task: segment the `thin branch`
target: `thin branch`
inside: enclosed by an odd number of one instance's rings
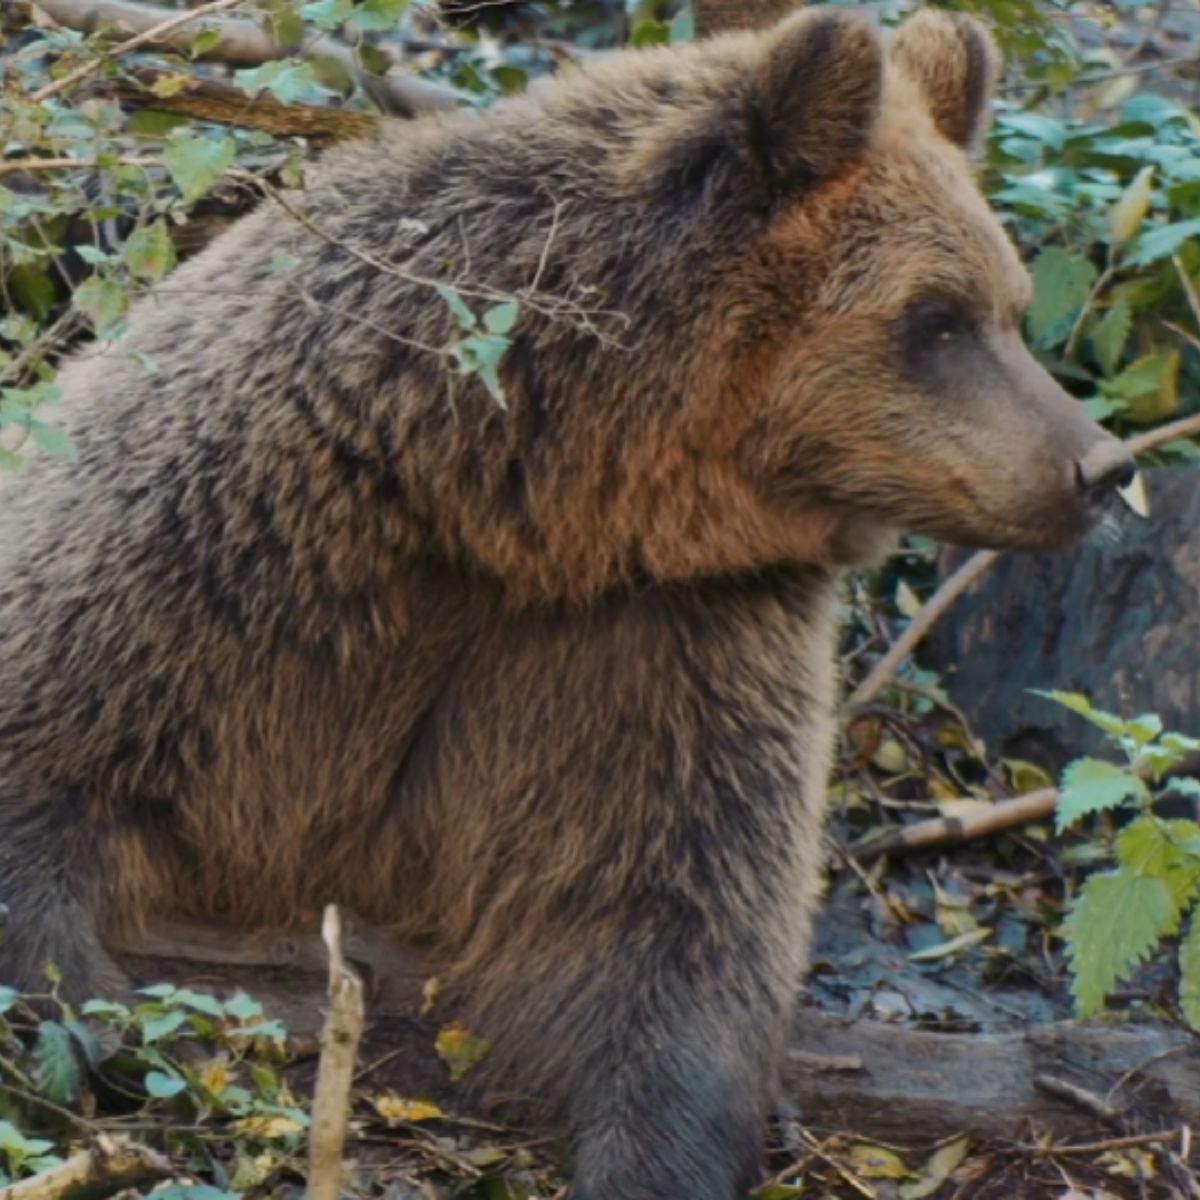
[[[988,806],[962,817],[940,817],[918,822],[880,836],[869,836],[846,850],[847,856],[860,862],[891,854],[908,853],[943,845],[956,844],[986,837],[994,833],[1046,819],[1054,812],[1058,797],[1058,789],[1046,788]]]
[[[167,40],[170,34],[199,19],[226,11],[240,4],[244,0],[210,0],[210,2],[192,10],[173,14],[170,18],[143,30],[109,50],[98,55],[72,72],[34,92],[30,98],[33,103],[40,103],[66,90],[97,72],[106,63],[146,45]],[[54,0],[43,0],[41,7],[53,16]]]
[[[15,159],[0,160],[0,177],[10,174],[25,172],[32,173],[68,169],[96,169],[97,163],[68,157],[52,158],[27,157]],[[161,158],[148,157],[122,156],[107,161],[105,166],[117,164],[140,167],[162,166]]]
[[[87,33],[109,22],[134,31],[138,45],[164,47],[188,53],[196,33],[179,27],[215,10],[213,3],[163,22],[164,9],[135,0],[37,0],[39,7],[62,26]],[[306,59],[331,59],[344,68],[385,112],[406,117],[457,106],[460,96],[454,89],[399,72],[375,76],[363,71],[352,48],[322,33],[308,39],[295,51]],[[290,48],[281,46],[253,21],[226,18],[204,20],[202,30],[217,32],[217,42],[199,57],[233,66],[254,66],[286,56]],[[215,0],[223,8],[232,8],[239,0]],[[109,58],[124,51],[129,42],[110,52]],[[54,86],[69,86],[73,81],[69,76]],[[82,75],[91,74],[103,60],[99,60]],[[403,60],[392,55],[395,66]]]
[[[934,593],[917,612],[901,635],[848,697],[847,706],[864,705],[875,699],[888,684],[902,663],[940,618],[976,580],[986,572],[1001,556],[1000,552],[988,550],[978,552],[966,560]],[[1174,440],[1200,436],[1200,415],[1183,418],[1125,440],[1126,449],[1134,456],[1146,453]]]
[[[4,1200],[60,1200],[64,1197],[79,1192],[102,1194],[118,1191],[152,1179],[166,1178],[175,1173],[171,1163],[157,1152],[121,1138],[102,1135],[93,1148],[75,1154],[59,1165],[29,1178],[7,1185],[0,1193]]]

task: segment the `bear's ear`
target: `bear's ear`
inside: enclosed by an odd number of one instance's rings
[[[963,14],[924,9],[902,23],[890,46],[890,59],[921,90],[939,131],[950,141],[971,152],[978,149],[989,124],[991,102],[1001,66],[1000,55],[990,35],[978,21]]]
[[[868,149],[879,112],[883,85],[884,57],[879,40],[865,19],[838,10],[811,10],[787,19],[765,38],[764,48],[751,73],[746,119],[747,147],[777,193],[789,193],[833,176]]]

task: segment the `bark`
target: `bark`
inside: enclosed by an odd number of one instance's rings
[[[1128,715],[1156,711],[1170,730],[1200,734],[1200,554],[1200,471],[1158,468],[1145,476],[1152,512],[1146,521],[1124,512],[1118,516],[1119,533],[1100,531],[1078,550],[1056,556],[1007,556],[975,582],[933,633],[928,661],[941,673],[950,695],[994,753],[1039,760],[1052,767],[1104,748],[1104,737],[1079,717],[1030,693],[1033,688],[1084,692],[1097,706]],[[953,568],[958,556],[947,555],[947,569]]]
[[[844,1021],[803,1006],[797,1013],[783,1078],[785,1099],[815,1130],[851,1130],[861,1136],[909,1142],[969,1131],[988,1136],[1013,1137],[1033,1126],[1058,1138],[1095,1134],[1098,1111],[1113,1110],[1117,1131],[1200,1125],[1200,1043],[1182,1031],[1159,1025],[1122,1027],[1051,1024],[1016,1033],[985,1035],[943,1034],[866,1020]],[[240,933],[192,923],[174,922],[114,939],[137,975],[220,990],[245,987],[302,1039],[320,1028],[327,987],[327,954],[318,937],[277,932]],[[420,1022],[423,984],[437,965],[379,931],[362,930],[345,938],[345,955],[370,983],[366,1005],[370,1026],[362,1058],[372,1086],[463,1106],[432,1051],[433,1031],[451,1015],[438,1012],[432,1025]]]

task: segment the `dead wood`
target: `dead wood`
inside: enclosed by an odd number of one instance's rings
[[[268,93],[253,94],[215,79],[179,76],[177,72],[161,69],[139,69],[127,73],[123,78],[105,81],[92,88],[93,92],[137,107],[153,109],[199,120],[263,131],[279,137],[305,137],[319,145],[368,136],[379,126],[379,118],[373,114],[297,103],[284,104]],[[154,93],[155,84],[171,78],[178,90],[166,95]]]
[[[80,1195],[99,1197],[151,1180],[169,1177],[176,1172],[171,1163],[157,1152],[122,1138],[103,1135],[92,1147],[73,1155],[59,1165],[31,1177],[0,1188],[0,1200],[67,1200]]]
[[[1200,1042],[1184,1032],[1161,1025],[1117,1027],[1061,1023],[1001,1034],[943,1034],[866,1020],[845,1021],[803,1006],[797,1013],[783,1078],[784,1097],[815,1129],[853,1129],[858,1135],[907,1142],[969,1131],[1002,1138],[1021,1136],[1031,1128],[1062,1138],[1095,1136],[1097,1114],[1071,1097],[1083,1094],[1099,1097],[1119,1117],[1120,1133],[1200,1124]],[[223,990],[245,986],[297,1034],[318,1030],[326,1000],[326,955],[319,937],[275,931],[243,933],[179,920],[115,939],[137,976]],[[437,1013],[432,1024],[421,1024],[422,986],[437,965],[382,931],[362,930],[345,939],[345,954],[370,981],[366,1006],[369,1027],[362,1061],[374,1088],[394,1087],[400,1094],[459,1102],[431,1048],[435,1030],[450,1014]],[[1063,1084],[1056,1090],[1045,1087],[1046,1078]]]
[[[429,111],[454,107],[460,98],[455,90],[393,69],[382,75],[372,75],[362,69],[352,49],[329,35],[312,35],[296,46],[283,46],[252,20],[222,16],[204,17],[181,24],[179,13],[135,0],[37,0],[38,7],[55,21],[68,28],[87,33],[111,25],[132,33],[141,45],[187,52],[200,31],[216,31],[217,41],[198,57],[232,66],[252,67],[292,54],[308,59],[328,59],[337,63],[352,76],[385,112],[410,118]],[[396,65],[401,59],[393,54]]]

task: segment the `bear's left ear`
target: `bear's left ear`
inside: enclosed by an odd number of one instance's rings
[[[900,25],[888,50],[891,61],[921,90],[938,129],[946,138],[971,153],[980,147],[989,123],[991,103],[1002,62],[992,37],[978,21],[964,14],[928,9],[920,11]]]
[[[778,193],[792,192],[829,178],[868,149],[879,112],[883,85],[884,55],[877,35],[862,18],[834,9],[804,11],[778,25],[768,36],[750,76],[745,135],[747,148]]]

